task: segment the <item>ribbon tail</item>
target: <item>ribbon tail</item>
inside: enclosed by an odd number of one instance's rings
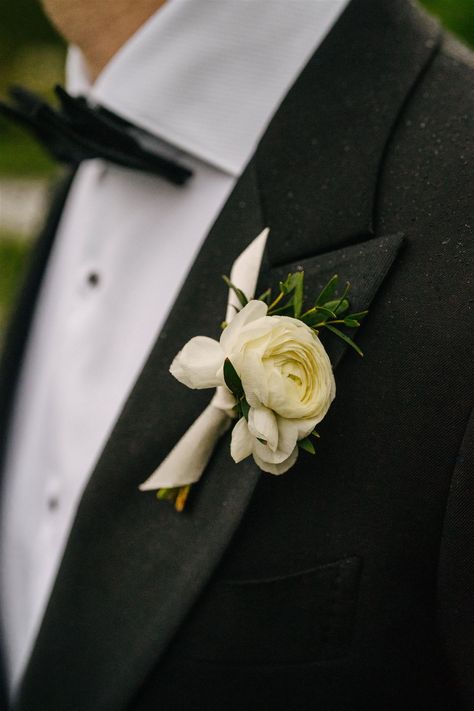
[[[149,478],[138,487],[142,491],[148,491],[163,488],[170,488],[179,487],[196,483],[201,477],[206,468],[218,442],[231,425],[232,420],[227,413],[210,403],[196,420]]]
[[[231,282],[241,289],[249,300],[254,298],[263,256],[269,232],[269,228],[265,228],[248,246],[240,255],[233,264],[230,275]],[[226,321],[230,323],[236,312],[240,310],[241,305],[234,291],[230,289],[229,293],[227,310],[226,315]]]
[[[196,483],[200,479],[208,464],[219,440],[233,423],[235,400],[226,388],[219,387],[212,401],[182,437],[160,465],[138,488],[143,491],[182,487]],[[250,300],[254,297],[265,246],[269,232],[267,227],[248,246],[234,262],[230,276],[232,282],[238,285]],[[226,318],[229,323],[241,306],[233,291],[230,289]]]

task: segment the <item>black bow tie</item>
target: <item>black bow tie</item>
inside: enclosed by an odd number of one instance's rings
[[[137,127],[103,107],[90,105],[84,97],[71,97],[65,90],[58,86],[55,91],[60,103],[59,110],[53,108],[38,96],[20,87],[14,87],[9,91],[14,103],[10,105],[0,102],[0,113],[20,124],[31,132],[54,158],[60,162],[76,166],[84,160],[99,158],[127,167],[159,175],[178,185],[184,184],[188,178],[192,176],[192,171],[182,165],[159,154],[160,142],[151,134]]]

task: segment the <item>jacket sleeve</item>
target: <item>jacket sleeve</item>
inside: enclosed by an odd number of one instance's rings
[[[461,708],[470,709],[474,698],[474,409],[470,417],[456,461],[451,483],[441,541],[438,581],[438,613],[439,629],[447,663],[452,673],[454,685],[458,692]]]

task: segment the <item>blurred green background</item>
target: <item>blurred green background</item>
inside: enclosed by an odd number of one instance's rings
[[[37,145],[22,132],[9,124],[0,117],[0,332],[12,299],[40,214],[47,182],[54,175],[56,168]],[[8,86],[12,84],[23,84],[40,93],[48,95],[55,84],[62,81],[65,50],[64,44],[44,17],[38,0],[2,0],[0,11],[0,96],[5,96]],[[422,4],[431,12],[440,17],[444,24],[468,44],[474,46],[474,0],[424,0]]]

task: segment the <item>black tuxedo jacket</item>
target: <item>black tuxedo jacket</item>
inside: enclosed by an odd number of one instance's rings
[[[208,711],[224,709],[355,711],[474,709],[474,498],[472,389],[473,57],[407,0],[353,0],[289,92],[208,237],[124,409],[85,491],[51,598],[14,711]],[[261,474],[250,458],[237,466],[230,459],[228,438],[223,438],[184,515],[137,489],[208,403],[209,392],[188,391],[167,373],[174,354],[197,333],[216,337],[227,293],[220,277],[246,245],[267,225],[272,228],[260,280],[264,286],[302,265],[311,295],[334,273],[352,282],[354,308],[371,308],[358,337],[364,359],[326,339],[336,370],[337,398],[321,428],[317,456],[302,455],[293,470],[281,478]],[[5,436],[13,393],[36,296],[60,214],[61,199],[39,241],[10,332],[2,370],[1,432]]]

